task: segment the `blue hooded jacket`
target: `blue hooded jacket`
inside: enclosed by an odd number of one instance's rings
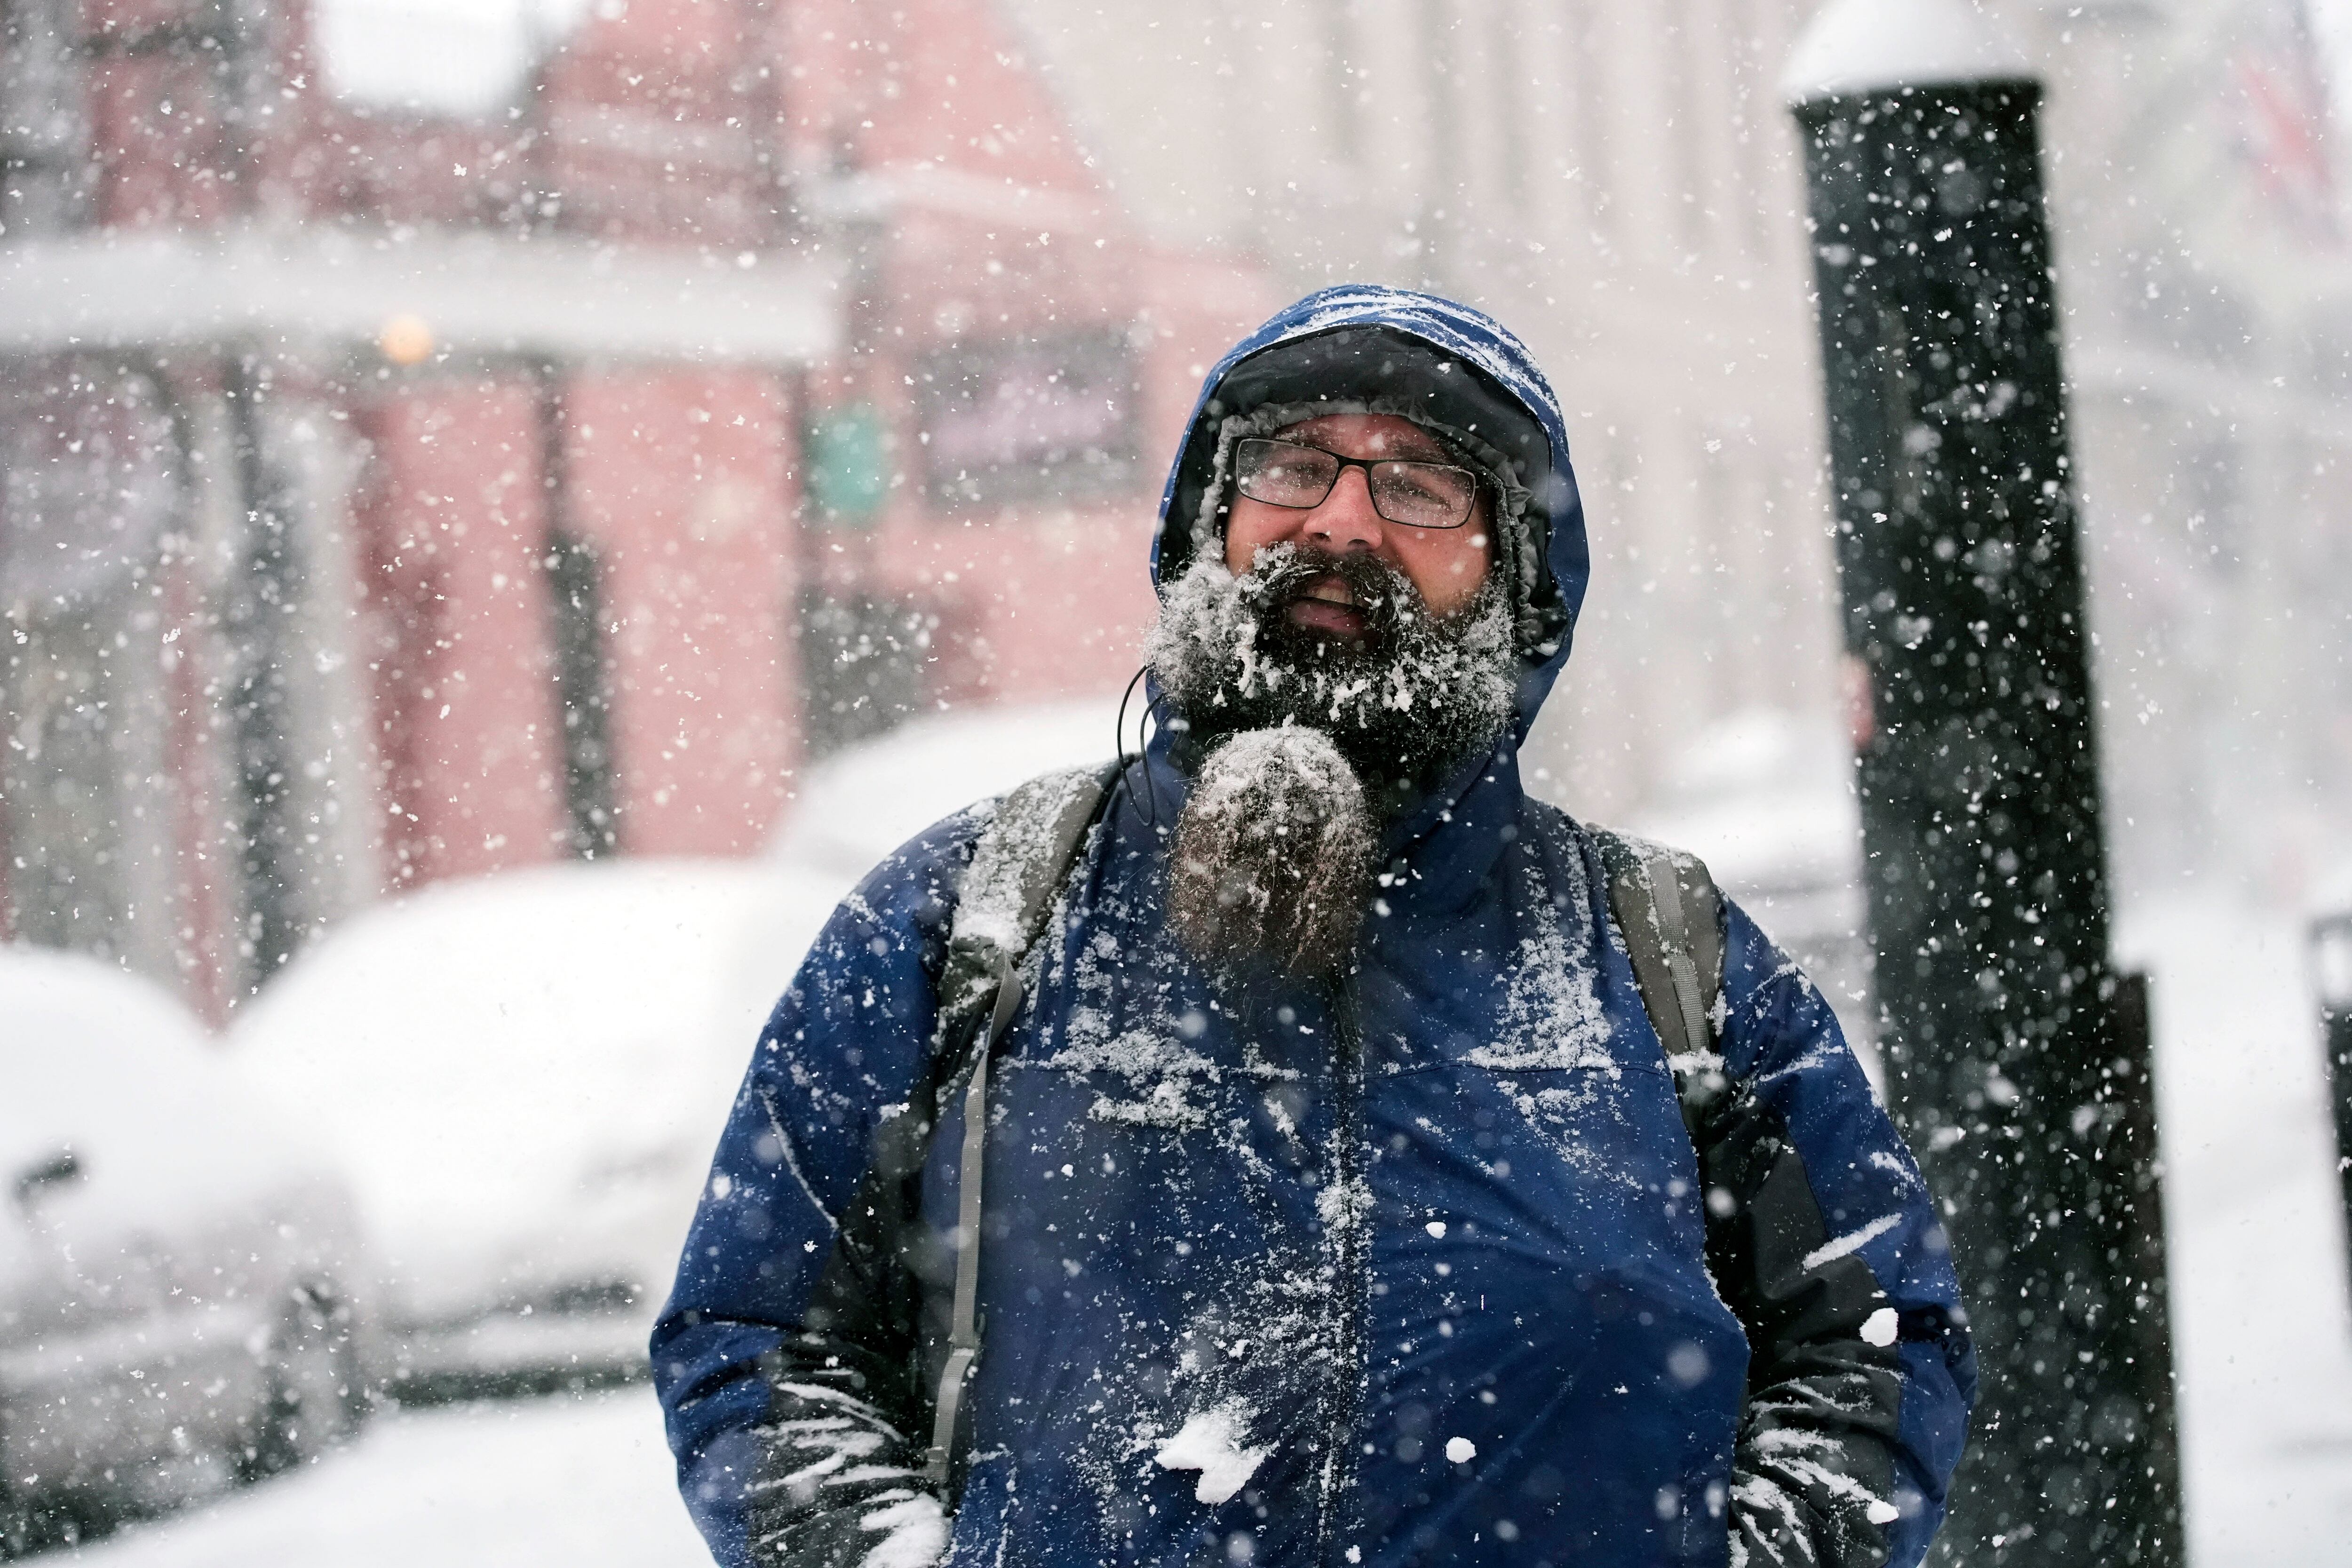
[[[1499,531],[1524,650],[1518,721],[1494,750],[1392,822],[1386,883],[1347,981],[1238,1012],[1183,953],[1164,923],[1165,844],[1187,785],[1160,742],[1122,772],[1032,961],[1028,1000],[1000,1050],[992,1088],[979,1300],[985,1331],[952,1495],[922,1480],[942,1298],[956,1250],[958,1113],[950,1107],[895,1197],[877,1178],[877,1149],[914,1127],[958,882],[992,805],[940,822],[873,870],[821,934],[755,1048],[651,1351],[686,1501],[719,1563],[1093,1568],[1097,1564],[1603,1565],[1918,1563],[1941,1516],[1975,1381],[1947,1246],[1917,1171],[1812,985],[1736,907],[1727,906],[1718,1047],[1729,1089],[1689,1126],[1611,910],[1593,836],[1521,788],[1517,749],[1565,660],[1589,565],[1580,504],[1558,405],[1523,344],[1485,316],[1431,296],[1353,286],[1314,294],[1270,321],[1211,372],[1164,498],[1155,580],[1171,582],[1195,547],[1222,422],[1298,392],[1297,369],[1336,341],[1400,344],[1397,385],[1452,429],[1477,424],[1524,489],[1518,528]]]

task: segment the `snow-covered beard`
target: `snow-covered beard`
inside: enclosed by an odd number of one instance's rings
[[[1355,772],[1325,732],[1292,724],[1249,731],[1223,740],[1203,761],[1178,821],[1171,851],[1168,921],[1181,942],[1213,973],[1230,984],[1260,980],[1319,982],[1335,976],[1351,954],[1370,895],[1378,837],[1376,822]]]
[[[1222,561],[1203,555],[1170,591],[1146,654],[1180,724],[1178,760],[1196,774],[1171,845],[1169,909],[1171,926],[1192,953],[1223,980],[1328,981],[1347,963],[1370,900],[1382,816],[1399,791],[1427,784],[1496,738],[1514,710],[1516,666],[1507,600],[1491,576],[1463,611],[1434,616],[1407,577],[1379,561],[1284,545],[1261,551],[1249,574],[1236,578]],[[1346,581],[1366,626],[1360,639],[1339,638],[1294,625],[1287,611],[1318,578]]]
[[[1168,592],[1146,656],[1183,730],[1182,752],[1198,758],[1225,736],[1289,723],[1323,731],[1359,774],[1383,797],[1396,785],[1431,784],[1500,735],[1515,707],[1517,666],[1507,596],[1491,574],[1465,607],[1445,617],[1432,613],[1409,578],[1376,559],[1278,545],[1260,551],[1249,574],[1236,578],[1220,558],[1204,552]],[[1315,581],[1327,575],[1346,581],[1367,624],[1363,637],[1352,641],[1296,626],[1286,613]]]

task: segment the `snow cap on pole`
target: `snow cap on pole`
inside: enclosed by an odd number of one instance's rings
[[[1828,0],[1800,36],[1780,83],[1783,98],[1791,106],[1836,98],[1872,98],[1909,88],[2037,79],[2025,53],[1987,16],[1977,0]]]

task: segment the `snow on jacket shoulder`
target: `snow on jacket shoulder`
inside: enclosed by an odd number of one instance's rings
[[[1165,837],[1187,786],[1160,749],[1126,769],[1033,958],[1026,1002],[1001,1047],[989,1099],[979,1301],[984,1329],[950,1497],[919,1476],[958,1244],[957,1110],[926,1140],[908,1105],[925,1072],[952,900],[987,808],[950,818],[877,868],[828,924],[754,1050],[653,1347],[686,1501],[721,1563],[848,1565],[1349,1564],[1916,1563],[1926,1551],[1961,1442],[1974,1376],[1946,1246],[1918,1174],[1813,988],[1737,908],[1727,908],[1720,1046],[1727,1079],[1688,1126],[1611,916],[1593,837],[1521,789],[1516,747],[1563,659],[1583,580],[1582,525],[1557,411],[1521,348],[1482,316],[1426,298],[1354,289],[1311,298],[1243,345],[1208,382],[1290,335],[1368,321],[1446,344],[1496,395],[1520,398],[1551,450],[1536,604],[1561,619],[1556,646],[1525,672],[1519,726],[1391,830],[1387,880],[1344,984],[1236,1004],[1198,973],[1164,923]]]

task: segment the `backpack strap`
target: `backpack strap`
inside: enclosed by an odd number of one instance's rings
[[[981,1349],[977,1301],[990,1058],[1019,1012],[1024,994],[1018,969],[1037,940],[1124,761],[1045,774],[1007,794],[976,843],[952,919],[948,958],[939,988],[940,1019],[932,1054],[936,1064],[950,1061],[957,1042],[971,1041],[961,1069],[963,1118],[960,1168],[957,1260],[949,1350],[936,1394],[934,1428],[924,1473],[935,1484],[947,1484],[962,1395]],[[940,1086],[931,1125],[956,1094],[951,1079]]]
[[[1704,863],[1696,858],[1603,829],[1592,828],[1608,877],[1611,908],[1627,947],[1645,1010],[1663,1046],[1687,1131],[1696,1143],[1703,1116],[1728,1086],[1717,1044],[1724,953],[1721,895]]]

